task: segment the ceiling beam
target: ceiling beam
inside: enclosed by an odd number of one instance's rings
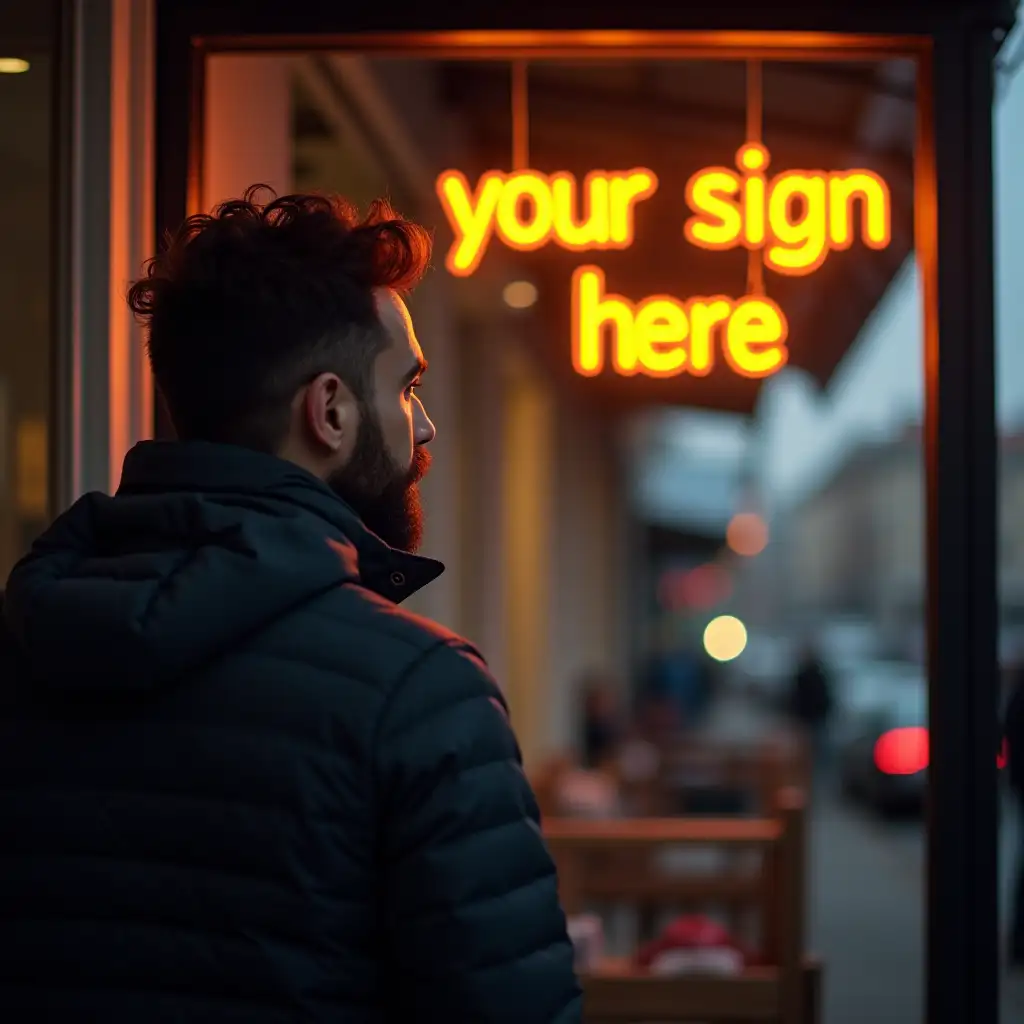
[[[916,90],[914,82],[906,83],[894,77],[887,78],[883,73],[886,64],[879,62],[868,65],[851,65],[839,63],[813,62],[770,62],[765,65],[766,76],[784,71],[787,76],[804,79],[809,83],[816,82],[836,84],[841,83],[855,89],[878,96],[884,96],[900,100],[912,105],[916,104]]]

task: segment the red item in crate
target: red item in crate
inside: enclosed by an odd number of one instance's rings
[[[669,966],[677,961],[680,968],[684,969],[689,959],[694,960],[690,969],[699,970],[705,965],[719,973],[718,968],[711,965],[720,964],[723,973],[732,973],[752,963],[753,958],[721,924],[705,916],[687,915],[677,919],[664,929],[659,937],[644,945],[637,954],[637,962],[639,966],[658,971],[665,969],[674,973]],[[707,957],[697,956],[693,958],[676,956],[681,953],[705,953],[714,955]]]

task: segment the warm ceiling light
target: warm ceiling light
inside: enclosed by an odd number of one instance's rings
[[[504,303],[514,309],[526,309],[531,307],[538,301],[538,290],[530,281],[512,281],[505,286],[503,293]]]
[[[27,72],[31,66],[28,61],[20,58],[10,57],[0,57],[0,73],[7,74],[17,74]]]

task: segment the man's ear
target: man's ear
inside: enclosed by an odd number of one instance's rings
[[[332,454],[352,446],[359,421],[358,405],[352,392],[341,378],[332,373],[324,373],[313,379],[305,389],[302,400],[302,410],[304,422],[314,442]]]

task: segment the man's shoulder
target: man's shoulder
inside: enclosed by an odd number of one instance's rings
[[[483,657],[471,642],[438,622],[406,610],[372,591],[355,583],[348,583],[332,589],[298,610],[280,625],[288,630],[315,631],[320,637],[319,650],[333,661],[341,659],[347,667],[358,666],[362,674],[386,686],[397,685],[412,675],[439,673],[455,682],[455,678],[490,680]]]
[[[477,771],[488,765],[511,764],[522,760],[510,721],[507,701],[479,652],[469,641],[434,624],[413,617],[413,623],[429,627],[434,642],[422,650],[388,689],[386,704],[377,728],[378,754],[387,761],[404,765],[406,770],[435,770],[439,755],[451,771]]]
[[[405,641],[421,652],[442,644],[471,646],[468,641],[436,621],[403,608],[372,590],[355,582],[350,582],[331,589],[309,608],[315,614],[336,615],[355,626],[383,639]]]

